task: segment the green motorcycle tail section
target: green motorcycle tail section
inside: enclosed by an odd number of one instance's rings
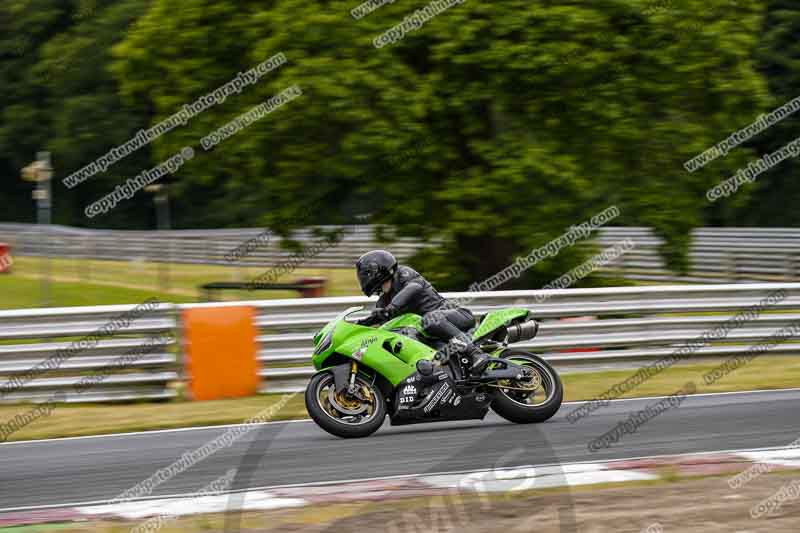
[[[516,319],[526,319],[531,311],[523,308],[512,308],[489,312],[484,318],[473,334],[473,340],[478,340],[494,332],[499,328],[507,325],[512,321]],[[403,314],[379,327],[384,330],[396,329],[403,327],[413,327],[422,333],[422,317],[415,314]]]
[[[479,340],[491,334],[499,328],[507,325],[512,321],[519,318],[526,319],[531,311],[523,308],[513,308],[489,312],[484,318],[480,325],[473,334],[473,340]]]

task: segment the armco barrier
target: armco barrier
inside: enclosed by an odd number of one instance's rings
[[[601,246],[609,246],[628,238],[635,244],[632,249],[603,269],[606,274],[638,281],[656,281],[706,283],[720,283],[765,281],[774,282],[800,280],[800,228],[698,228],[692,231],[689,253],[689,270],[687,274],[680,276],[668,270],[659,250],[664,241],[649,228],[637,227],[609,227],[600,229],[596,243]]]
[[[687,275],[680,276],[668,270],[659,252],[663,240],[647,227],[609,227],[598,228],[593,241],[585,241],[582,245],[594,244],[605,248],[629,238],[636,246],[600,270],[604,274],[633,280],[690,283],[718,283],[755,281],[776,282],[800,280],[800,228],[698,228],[692,231],[689,258],[690,269]],[[143,260],[242,266],[275,266],[288,260],[292,254],[281,247],[278,237],[263,238],[264,228],[150,231],[118,230],[93,230],[54,225],[46,227],[51,253],[64,258],[124,260]],[[369,249],[387,247],[402,261],[425,247],[437,245],[408,238],[395,239],[389,244],[381,243],[376,237],[377,226],[353,225],[349,226],[322,226],[316,229],[344,232],[342,238],[335,246],[325,247],[312,257],[304,258],[303,265],[310,267],[351,267],[359,256]],[[16,256],[41,255],[42,231],[37,225],[0,223],[0,240],[14,244]],[[320,241],[311,227],[293,232],[292,238],[307,245]],[[256,239],[236,263],[228,261],[231,252],[245,243]],[[382,228],[391,237],[392,231]]]
[[[771,295],[776,295],[760,314],[741,321],[724,336],[695,346],[688,358],[717,358],[741,353],[784,326],[800,321],[800,283],[764,283],[752,284],[659,286],[539,291],[501,291],[478,293],[448,293],[447,297],[471,300],[469,306],[477,315],[499,307],[527,306],[542,323],[537,338],[515,345],[541,354],[561,370],[618,367],[637,367],[670,354]],[[180,336],[176,318],[181,310],[251,306],[256,310],[260,392],[300,391],[314,370],[310,366],[313,333],[342,310],[353,305],[372,306],[375,298],[355,297],[332,298],[276,300],[211,304],[163,305],[122,332],[63,361],[60,366],[23,384],[19,389],[0,397],[0,401],[43,400],[55,390],[65,390],[68,401],[109,401],[125,399],[161,399],[175,396],[169,383],[182,379],[171,342],[137,360],[133,366],[122,368],[110,366],[126,350],[141,344],[154,334],[171,331]],[[23,374],[52,355],[57,348],[70,344],[62,339],[90,334],[119,313],[134,306],[106,306],[102,307],[0,311],[0,341],[47,338],[48,343],[0,345],[0,378],[7,379]],[[80,394],[72,392],[73,385],[89,372],[95,374],[111,367],[107,378]],[[800,354],[800,340],[788,339],[769,354]],[[560,318],[592,315],[598,319],[586,322],[566,322]],[[599,351],[563,353],[567,350],[595,347]],[[225,361],[224,343],[218,344],[219,359]]]
[[[262,228],[193,230],[140,231],[130,230],[92,230],[54,225],[47,227],[51,253],[58,257],[82,259],[166,261],[178,263],[211,264],[230,266],[276,266],[291,260],[294,253],[280,247],[280,238],[273,235],[270,239],[257,240],[265,232]],[[333,267],[352,266],[360,255],[372,248],[390,246],[378,242],[374,236],[374,226],[321,226],[316,229],[328,232],[342,231],[342,238],[334,245],[325,245],[314,256],[302,258],[305,267]],[[42,231],[37,225],[0,223],[0,241],[12,242],[18,256],[41,256]],[[393,241],[390,247],[400,260],[404,260],[424,246],[412,239],[402,238]],[[292,238],[308,246],[323,240],[310,227],[293,232]],[[258,241],[235,261],[230,261],[232,251],[254,238]]]
[[[167,304],[147,305],[128,324],[124,317],[138,307],[133,305],[59,308],[0,311],[0,402],[45,401],[58,391],[62,391],[67,402],[98,402],[128,400],[162,400],[174,397],[177,393],[168,386],[179,378],[177,361],[175,308]]]
[[[501,307],[520,306],[529,308],[542,323],[537,338],[515,345],[541,354],[559,369],[584,369],[626,366],[635,367],[672,353],[685,343],[716,327],[737,313],[757,304],[773,291],[782,290],[784,297],[757,318],[730,332],[725,339],[702,347],[691,354],[691,358],[722,357],[745,351],[752,343],[768,336],[781,327],[800,319],[800,283],[760,284],[663,286],[537,291],[500,291],[480,293],[448,293],[449,298],[471,298],[470,308],[477,314]],[[375,300],[362,297],[257,302],[260,333],[262,392],[281,392],[301,390],[314,371],[309,365],[312,348],[311,335],[344,308],[356,305],[370,305]],[[800,341],[784,343],[772,353],[791,354],[800,352]],[[599,317],[591,322],[565,322],[556,319],[588,315]],[[593,352],[563,353],[563,349],[602,348]]]

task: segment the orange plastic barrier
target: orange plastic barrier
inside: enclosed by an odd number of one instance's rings
[[[186,368],[193,400],[206,400],[249,396],[257,393],[260,380],[258,372],[257,347],[256,310],[250,306],[230,306],[187,309],[182,312],[185,344]]]

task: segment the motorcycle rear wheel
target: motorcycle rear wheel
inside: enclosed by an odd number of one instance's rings
[[[499,415],[507,420],[517,423],[539,423],[548,420],[559,410],[563,400],[563,384],[558,374],[552,366],[540,357],[530,353],[519,350],[508,350],[499,357],[529,368],[533,372],[530,380],[504,380],[499,382],[496,396],[491,405],[492,409]],[[541,396],[537,395],[540,388],[543,392]]]

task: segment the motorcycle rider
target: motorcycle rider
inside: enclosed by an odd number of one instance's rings
[[[412,313],[421,315],[423,328],[426,333],[449,343],[460,345],[456,348],[472,359],[470,370],[473,375],[479,375],[490,361],[490,356],[479,349],[465,332],[475,325],[475,319],[471,311],[465,308],[448,305],[446,301],[425,278],[413,269],[404,265],[399,265],[394,256],[386,250],[373,250],[362,255],[356,262],[356,274],[364,295],[381,294],[375,308],[369,317],[358,322],[363,325],[372,325],[385,322],[401,314]]]

